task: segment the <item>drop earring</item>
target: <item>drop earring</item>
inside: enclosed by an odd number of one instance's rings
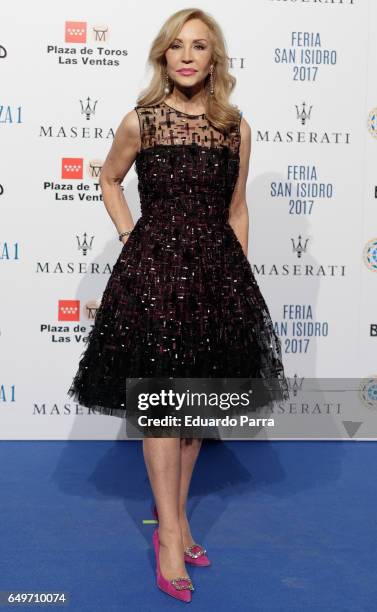
[[[169,78],[168,75],[167,70],[165,73],[165,82],[164,91],[165,95],[168,95],[170,92]]]
[[[213,72],[213,66],[211,66],[210,73],[210,94],[213,95],[214,93],[214,89]]]

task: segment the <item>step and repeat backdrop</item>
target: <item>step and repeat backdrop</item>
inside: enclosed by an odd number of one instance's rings
[[[230,70],[238,81],[231,100],[240,107],[252,130],[252,150],[247,193],[250,223],[249,261],[267,303],[282,346],[284,364],[292,389],[292,400],[279,408],[279,428],[257,437],[377,439],[377,3],[373,0],[256,0],[224,2],[214,0],[196,5],[212,14],[223,29],[227,41]],[[123,420],[97,414],[66,396],[110,273],[122,247],[102,199],[98,176],[120,121],[136,104],[136,97],[152,76],[146,59],[152,40],[167,17],[187,5],[174,0],[161,3],[112,0],[53,4],[40,1],[7,4],[0,9],[0,263],[1,285],[0,316],[0,426],[2,439],[127,439]],[[135,223],[141,213],[134,166],[122,184]],[[305,380],[317,380],[321,389],[329,382],[339,393],[335,398],[299,396]]]

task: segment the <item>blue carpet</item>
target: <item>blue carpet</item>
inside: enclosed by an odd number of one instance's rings
[[[189,510],[192,532],[196,540],[206,546],[213,565],[208,568],[187,567],[196,587],[190,607],[203,612],[215,607],[217,612],[235,610],[251,612],[312,611],[372,612],[377,609],[376,564],[376,442],[222,442],[204,441],[192,482]],[[1,505],[0,538],[1,545],[0,590],[28,592],[69,592],[70,604],[59,609],[84,612],[183,610],[186,604],[174,600],[156,588],[151,540],[154,525],[143,523],[143,519],[151,519],[150,492],[139,441],[112,442],[82,441],[2,441],[0,445],[1,475]],[[51,609],[51,606],[34,605],[32,609]],[[31,606],[21,605],[16,609],[29,610]]]

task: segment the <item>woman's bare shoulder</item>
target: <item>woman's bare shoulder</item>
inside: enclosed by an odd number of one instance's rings
[[[127,112],[123,117],[118,128],[122,133],[123,137],[128,138],[138,138],[139,134],[139,118],[135,108]]]
[[[250,140],[251,138],[251,128],[248,122],[244,116],[245,115],[242,115],[240,125],[240,130],[242,139],[246,140]]]
[[[124,115],[116,130],[112,145],[101,170],[101,181],[104,182],[108,181],[112,182],[114,181],[121,182],[135,160],[140,148],[141,140],[139,128],[139,120],[136,112],[133,108]]]

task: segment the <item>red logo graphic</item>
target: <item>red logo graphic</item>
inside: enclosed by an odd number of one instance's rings
[[[58,305],[58,321],[80,321],[80,300],[59,300]]]
[[[76,43],[86,43],[87,31],[87,26],[86,22],[67,21],[65,24],[65,42]]]
[[[83,179],[83,158],[62,158],[62,178],[69,179]]]

